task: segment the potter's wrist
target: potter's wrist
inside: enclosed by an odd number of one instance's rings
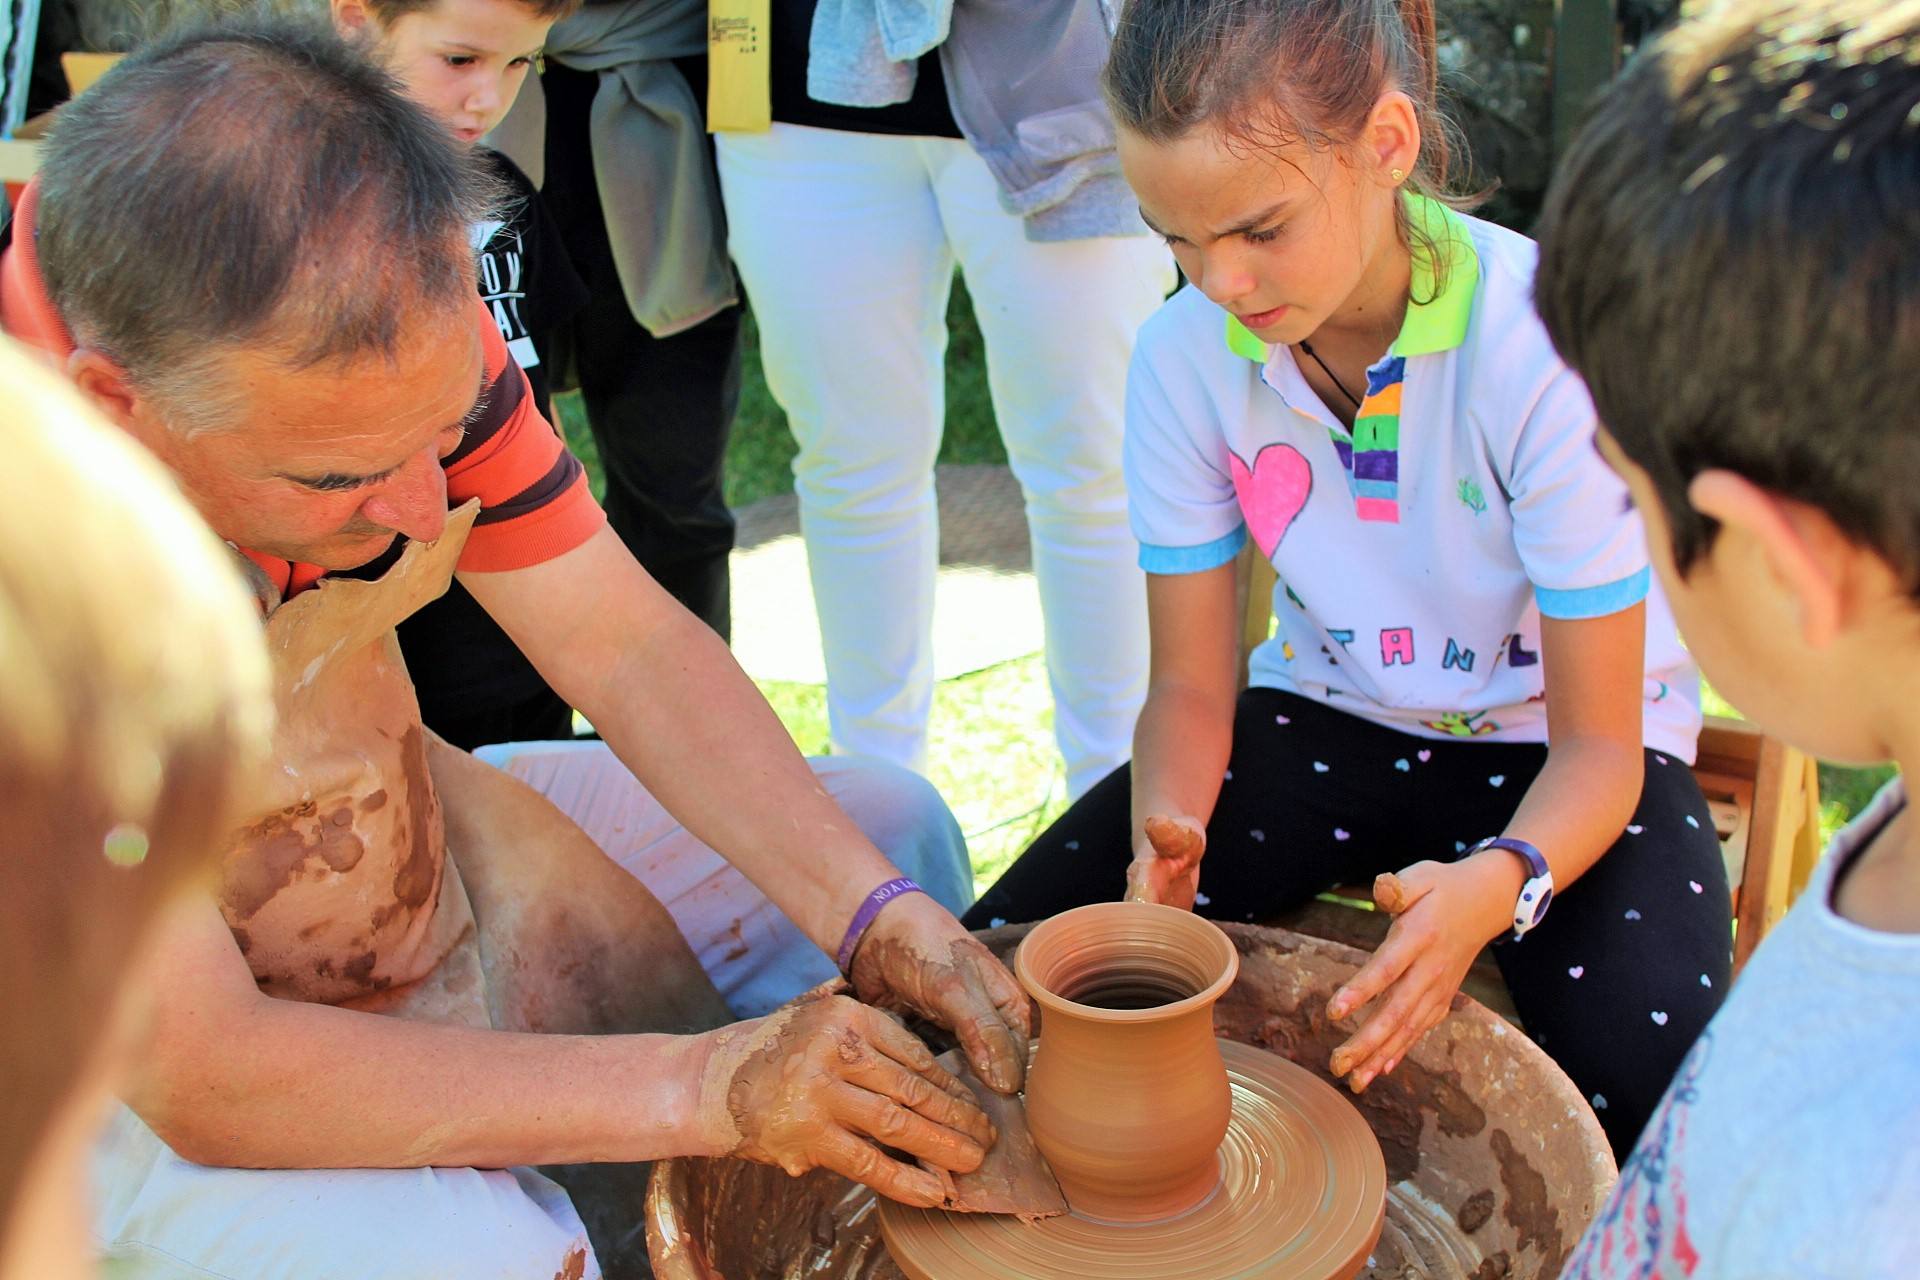
[[[737,1151],[744,1139],[730,1104],[730,1095],[736,1074],[767,1018],[729,1025],[697,1035],[676,1038],[684,1043],[683,1061],[676,1077],[685,1101],[679,1115],[686,1117],[684,1140],[688,1154],[722,1157]]]
[[[843,975],[851,975],[854,958],[865,941],[880,930],[881,918],[895,902],[917,895],[926,897],[926,891],[913,880],[896,874],[872,888],[857,906],[840,939],[835,954],[836,963]]]
[[[1514,905],[1527,879],[1527,867],[1510,853],[1500,849],[1488,849],[1454,864],[1454,868],[1466,879],[1473,904],[1472,934],[1483,944],[1512,934]]]

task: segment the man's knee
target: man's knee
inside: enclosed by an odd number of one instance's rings
[[[578,1215],[561,1187],[531,1169],[487,1170],[456,1168],[329,1170],[244,1170],[195,1165],[174,1155],[129,1111],[121,1107],[111,1118],[95,1154],[96,1236],[105,1273],[135,1280],[181,1280],[185,1277],[247,1276],[252,1280],[319,1280],[340,1275],[362,1280],[413,1280],[443,1276],[474,1280],[596,1280],[602,1275]]]
[[[972,873],[963,833],[949,807],[931,782],[908,769],[874,759],[856,756],[816,759],[810,762],[827,790],[880,851],[939,902],[958,915],[973,901]]]

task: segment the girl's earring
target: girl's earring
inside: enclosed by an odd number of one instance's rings
[[[1390,170],[1390,176],[1393,182],[1397,184],[1401,182],[1405,176],[1405,171],[1397,167]]]

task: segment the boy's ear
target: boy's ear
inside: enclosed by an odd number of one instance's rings
[[[375,19],[365,0],[330,0],[332,19],[337,31],[350,38],[362,38],[374,33],[376,25]]]
[[[1868,593],[1885,585],[1886,571],[1868,575],[1866,560],[1878,560],[1846,536],[1826,512],[1813,505],[1778,495],[1726,470],[1706,470],[1695,476],[1688,488],[1691,505],[1724,526],[1714,551],[1721,551],[1722,543],[1743,538],[1758,555],[1760,566],[1793,600],[1800,620],[1801,639],[1809,648],[1822,649],[1833,643],[1845,626],[1856,619]]]

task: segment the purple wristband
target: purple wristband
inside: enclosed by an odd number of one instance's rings
[[[843,974],[847,973],[853,956],[859,943],[881,909],[894,898],[909,893],[925,893],[924,889],[911,879],[900,877],[881,884],[868,895],[856,912],[841,942],[837,956],[837,965]]]

